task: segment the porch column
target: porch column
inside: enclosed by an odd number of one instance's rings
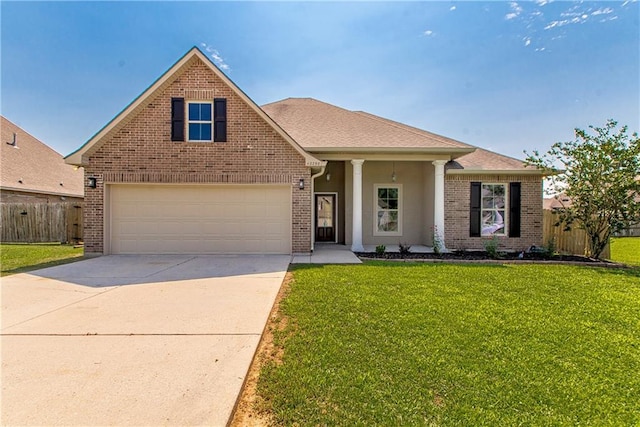
[[[352,216],[352,243],[351,250],[355,252],[363,252],[364,250],[362,243],[362,166],[365,160],[361,159],[354,159],[350,161],[353,166],[353,196],[352,205],[353,209]]]
[[[447,162],[446,160],[437,160],[432,162],[435,168],[434,208],[434,234],[437,234],[439,242],[441,243],[441,250],[445,250],[445,227],[444,214],[445,210],[444,201],[444,167]]]

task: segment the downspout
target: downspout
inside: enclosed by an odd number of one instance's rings
[[[312,214],[311,223],[312,227],[311,228],[311,244],[310,253],[313,253],[314,248],[315,244],[315,237],[316,223],[314,210],[315,208],[315,196],[314,198],[315,190],[315,179],[325,173],[327,162],[325,161],[321,168],[319,172],[311,176],[311,216]]]

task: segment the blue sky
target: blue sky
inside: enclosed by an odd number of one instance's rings
[[[631,131],[640,131],[640,10],[638,1],[610,2],[571,2],[542,0],[529,2],[209,2],[1,2],[1,113],[65,156],[78,148],[194,45],[199,46],[259,105],[290,97],[311,97],[352,110],[362,110],[522,159],[524,150],[545,150],[555,142],[573,139],[573,127],[602,126],[610,117],[628,125]]]

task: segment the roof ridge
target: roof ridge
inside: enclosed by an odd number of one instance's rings
[[[422,129],[385,118],[363,111],[352,111],[352,112],[375,121],[384,122],[387,124],[423,137],[427,137],[426,134],[440,141],[449,145],[456,145],[449,142],[452,141],[463,146],[477,149],[479,147],[456,140]]]

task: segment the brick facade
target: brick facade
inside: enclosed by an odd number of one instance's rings
[[[445,175],[445,244],[448,249],[471,250],[483,250],[487,237],[470,237],[470,182],[478,182],[508,185],[511,182],[521,182],[521,236],[517,237],[498,236],[500,250],[517,251],[525,250],[532,245],[541,245],[543,237],[542,220],[542,204],[543,196],[542,177],[530,175]]]
[[[180,183],[219,184],[224,183],[247,184],[291,184],[292,199],[292,252],[309,252],[311,245],[311,170],[305,163],[305,159],[199,58],[193,57],[147,100],[121,121],[100,143],[92,147],[85,155],[85,177],[97,177],[97,188],[85,188],[85,252],[90,253],[103,253],[105,184],[120,183]],[[215,98],[227,98],[227,142],[171,142],[171,97],[181,97],[188,101],[211,101]],[[307,184],[303,190],[298,189],[299,179],[304,179]]]

